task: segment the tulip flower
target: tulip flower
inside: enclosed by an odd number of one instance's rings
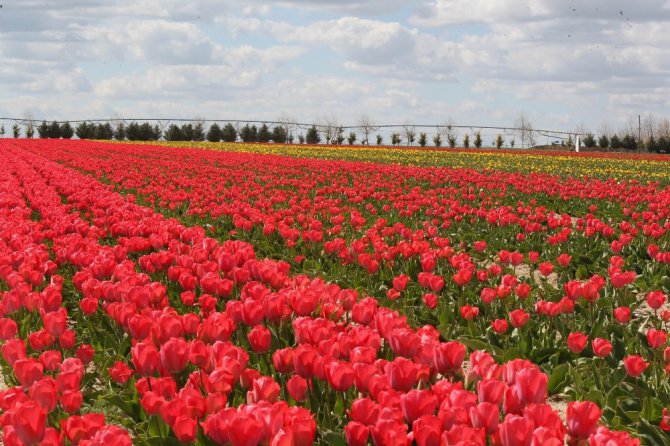
[[[624,366],[626,371],[627,375],[633,377],[637,377],[641,375],[647,368],[650,364],[643,360],[641,356],[637,355],[632,355],[623,359]]]
[[[592,347],[595,355],[602,358],[606,357],[610,355],[612,351],[612,346],[611,342],[605,339],[601,338],[596,338],[592,340]]]
[[[567,340],[567,344],[569,349],[574,353],[580,353],[585,348],[588,338],[584,333],[578,332],[573,332],[568,335]]]
[[[569,402],[566,413],[566,423],[569,435],[573,438],[580,440],[587,439],[595,430],[602,413],[601,409],[594,403],[586,400],[582,402]]]

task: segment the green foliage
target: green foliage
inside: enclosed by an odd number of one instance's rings
[[[504,139],[502,134],[497,134],[496,138],[495,143],[496,148],[498,149],[502,148],[502,147],[504,143]]]
[[[276,143],[286,143],[288,138],[288,133],[286,127],[279,125],[278,125],[273,128],[272,133],[272,137],[271,139]]]
[[[436,133],[433,138],[433,143],[435,147],[441,147],[442,143],[442,141],[441,137],[439,133]]]
[[[463,147],[465,148],[469,148],[470,144],[470,138],[468,134],[465,134],[463,138]]]
[[[256,126],[247,124],[239,130],[239,134],[240,138],[243,142],[254,142],[258,141],[258,135],[257,137],[258,130]],[[224,131],[225,133],[225,128]]]
[[[626,134],[623,139],[622,142],[623,147],[627,150],[637,150],[638,146],[637,140],[634,136],[630,134]]]
[[[14,124],[12,127],[12,135],[14,139],[16,139],[20,137],[20,127],[18,124]]]
[[[0,137],[4,137],[4,135],[6,132],[6,130],[4,124],[0,126]]]
[[[184,141],[193,141],[194,139],[194,129],[192,124],[190,123],[186,123],[188,124],[182,124],[181,129],[180,127],[181,135],[181,140]]]
[[[377,134],[376,137],[376,143],[377,145],[381,145],[383,141],[383,138],[381,134]],[[367,140],[366,143],[367,145]]]
[[[180,127],[175,124],[170,124],[168,128],[165,133],[165,140],[170,141],[180,141],[184,138],[183,137]]]
[[[594,136],[594,135],[589,133],[583,138],[583,142],[586,148],[595,148],[596,144],[596,140]]]
[[[222,132],[221,128],[217,123],[213,123],[208,130],[206,137],[207,141],[212,142],[220,142],[222,139]]]
[[[104,123],[100,123],[96,126],[95,131],[94,138],[100,140],[111,140],[114,134],[114,130],[109,122]]]
[[[238,133],[235,127],[232,123],[227,123],[223,128],[222,130],[221,139],[226,142],[235,142],[237,139],[237,133]]]
[[[259,128],[257,136],[257,141],[263,143],[268,143],[271,138],[271,134],[268,126],[265,123]]]
[[[60,127],[60,136],[65,139],[71,139],[74,135],[74,130],[68,121],[65,121]]]
[[[48,134],[48,138],[57,139],[61,138],[61,132],[60,125],[57,121],[53,121],[49,126]]]
[[[450,134],[447,138],[449,147],[451,148],[455,148],[457,141],[457,139],[455,135]]]
[[[343,133],[344,131],[342,127],[341,126],[336,129],[336,135],[335,140],[336,144],[340,145],[344,142],[345,138]]]
[[[356,139],[356,133],[354,132],[350,132],[348,138],[347,137],[347,142],[349,145],[353,145],[355,143]]]
[[[96,131],[95,125],[86,121],[83,121],[76,126],[75,132],[76,136],[80,139],[94,139]]]
[[[610,139],[610,147],[613,149],[619,149],[623,148],[623,142],[621,138],[617,135],[615,133]]]
[[[162,135],[160,129],[157,125],[152,126],[147,122],[140,124],[133,122],[129,124],[126,130],[126,136],[128,140],[133,141],[143,141],[158,140]]]
[[[125,140],[126,136],[126,127],[123,121],[119,121],[116,125],[114,129],[114,133],[113,135],[114,139],[118,141],[122,141]]]
[[[192,136],[191,140],[194,141],[204,141],[206,135],[204,130],[204,126],[203,122],[199,121],[196,122],[192,124]]]
[[[610,140],[606,134],[602,134],[598,139],[598,144],[601,149],[605,150],[609,148],[610,144]]]
[[[393,132],[391,136],[391,141],[392,145],[397,145],[401,143],[401,137],[399,133],[395,132]]]
[[[46,121],[42,121],[42,123],[37,127],[38,137],[44,139],[49,137],[50,128],[49,125]]]
[[[479,131],[475,133],[474,146],[477,148],[481,148],[482,144],[482,141],[481,134]]]
[[[670,138],[666,137],[667,136],[663,136],[658,139],[658,141],[656,145],[656,152],[659,153],[670,153]]]
[[[321,140],[317,128],[313,124],[313,126],[309,128],[305,137],[305,142],[308,144],[318,144]]]
[[[26,124],[26,128],[25,132],[26,138],[30,139],[33,138],[33,137],[35,133],[35,129],[33,125],[32,121],[31,121]]]
[[[427,143],[427,136],[425,132],[421,132],[419,135],[419,137],[418,142],[421,147],[425,147]]]

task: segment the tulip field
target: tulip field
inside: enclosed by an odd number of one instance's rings
[[[222,143],[116,143],[92,141],[0,139],[0,347],[3,384],[0,394],[0,424],[4,445],[310,445],[447,446],[670,445],[670,346],[668,339],[670,276],[670,159],[662,156],[505,151]]]

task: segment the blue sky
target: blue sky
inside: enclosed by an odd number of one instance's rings
[[[344,125],[354,125],[364,113],[378,123],[442,124],[448,122],[471,126],[512,126],[522,111],[535,127],[562,130],[586,129],[593,132],[636,126],[638,114],[658,120],[670,117],[670,45],[666,36],[670,18],[670,0],[592,0],[579,2],[562,0],[439,0],[435,1],[355,0],[258,1],[254,0],[120,0],[113,2],[98,0],[1,0],[0,19],[0,116],[21,117],[27,114],[49,120],[137,117],[276,120],[281,117],[303,122],[337,121]]]

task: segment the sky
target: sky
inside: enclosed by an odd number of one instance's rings
[[[255,1],[251,0],[0,0],[0,117],[22,117],[29,114],[38,119],[61,120],[128,118],[152,118],[268,120],[289,119],[308,123],[334,119],[344,125],[355,125],[364,114],[379,124],[440,124],[448,122],[469,126],[513,126],[522,111],[534,127],[559,130],[615,128],[636,123],[638,115],[670,118],[670,0],[439,0],[433,1],[353,0]]]

